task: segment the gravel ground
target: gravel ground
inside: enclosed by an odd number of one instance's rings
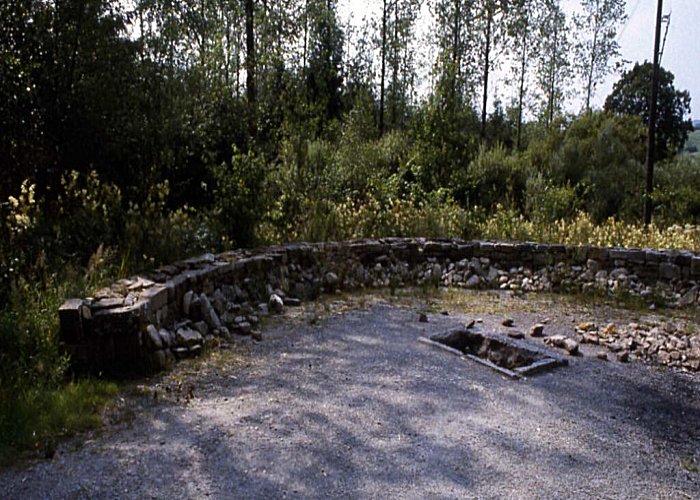
[[[568,366],[521,381],[512,381],[491,370],[416,342],[418,336],[436,333],[465,320],[467,316],[429,314],[429,323],[418,323],[415,309],[379,302],[361,310],[335,313],[315,323],[290,319],[264,329],[265,341],[180,366],[171,374],[150,381],[126,399],[134,403],[132,416],[77,447],[75,442],[62,445],[53,460],[27,464],[0,473],[0,498],[314,498],[318,497],[405,498],[700,498],[700,377],[635,363],[598,360],[588,348]],[[534,309],[513,314],[517,323],[526,328],[554,311]],[[571,320],[555,314],[547,331],[571,330]],[[485,328],[498,326],[499,315],[483,315]],[[152,402],[153,391],[159,391],[158,402]]]

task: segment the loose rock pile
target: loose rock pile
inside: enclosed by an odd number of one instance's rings
[[[700,371],[700,338],[683,333],[674,325],[670,323],[656,324],[647,324],[631,323],[619,328],[613,322],[601,329],[593,323],[582,323],[575,329],[582,343],[598,345],[606,348],[617,355],[618,360],[625,362],[629,360],[638,359],[663,365],[680,368],[684,368],[691,371]]]

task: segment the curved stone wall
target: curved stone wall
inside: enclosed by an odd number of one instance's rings
[[[583,291],[596,290],[606,293],[629,293],[679,306],[696,305],[699,291],[696,281],[700,278],[700,256],[692,252],[605,248],[507,242],[386,238],[387,239],[308,244],[298,243],[251,250],[238,250],[217,255],[207,254],[160,268],[154,272],[119,281],[88,298],[67,300],[60,309],[61,340],[76,370],[121,375],[153,372],[165,368],[178,358],[195,355],[207,344],[217,345],[236,335],[257,335],[256,326],[260,317],[337,290],[424,285],[479,289],[494,288],[529,291]]]

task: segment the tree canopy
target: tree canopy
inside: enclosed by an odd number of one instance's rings
[[[663,68],[659,68],[659,89],[657,107],[658,117],[656,127],[657,134],[656,143],[657,159],[664,159],[677,152],[687,141],[688,135],[693,129],[692,122],[689,117],[691,98],[688,91],[675,90],[674,84],[674,75],[669,71]],[[615,84],[612,92],[607,98],[605,104],[606,110],[621,114],[636,115],[642,117],[643,123],[648,126],[649,122],[649,98],[653,72],[653,63],[646,62],[642,64],[636,64],[631,70],[625,71],[619,81]]]

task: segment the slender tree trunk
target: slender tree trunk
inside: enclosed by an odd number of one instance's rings
[[[526,19],[525,31],[523,34],[522,44],[521,61],[520,73],[519,92],[517,127],[516,149],[517,147],[518,151],[521,147],[523,108],[525,88],[525,79],[527,56],[527,41],[526,39],[528,26]]]
[[[224,77],[225,81],[225,85],[227,89],[227,93],[230,92],[231,51],[231,31],[230,14],[226,7],[222,7],[225,9],[223,13],[225,21],[225,37],[226,43],[225,66],[225,73]]]
[[[249,117],[249,136],[254,139],[257,134],[257,113],[256,106],[257,102],[256,87],[256,50],[254,25],[255,19],[255,4],[254,0],[245,0],[246,32],[246,87]]]
[[[306,109],[308,109],[310,98],[309,96],[308,81],[307,59],[308,55],[308,34],[309,2],[310,1],[306,0],[304,9],[304,34],[302,60],[302,78],[303,82],[302,87],[304,90],[304,102],[306,106]]]
[[[399,54],[398,32],[399,8],[399,4],[398,0],[394,0],[394,19],[393,42],[392,81],[391,106],[391,123],[394,128],[397,122],[397,109],[398,87]]]
[[[594,35],[593,44],[591,48],[591,53],[590,66],[588,69],[587,81],[586,92],[587,90],[586,99],[586,111],[590,111],[590,104],[592,93],[593,81],[593,77],[595,68],[597,45],[598,30],[596,28]]]
[[[382,31],[381,63],[380,94],[379,126],[380,136],[384,134],[385,127],[384,120],[385,96],[386,57],[387,15],[387,0],[383,0]]]
[[[487,7],[487,22],[485,46],[484,57],[483,93],[481,124],[481,139],[485,141],[486,133],[487,104],[488,102],[488,88],[490,68],[491,33],[492,27],[492,15],[493,17],[492,5],[489,3]]]
[[[554,41],[552,57],[550,64],[550,84],[548,104],[548,113],[547,128],[550,128],[553,122],[554,114],[554,108],[555,100],[554,96],[555,92],[556,63],[558,48],[558,31],[555,30],[554,35]]]
[[[461,77],[461,0],[455,0],[454,25],[453,32],[454,30],[453,55],[453,73],[452,88],[453,96],[456,95],[458,83]]]

